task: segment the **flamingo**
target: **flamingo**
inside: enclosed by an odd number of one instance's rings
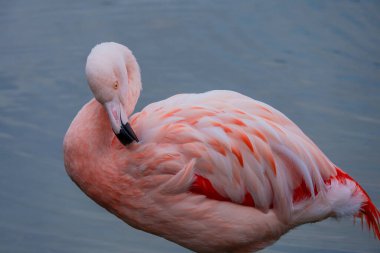
[[[131,226],[167,239],[196,252],[254,252],[272,244],[288,231],[302,224],[320,221],[329,217],[355,216],[365,221],[376,237],[380,240],[379,211],[363,188],[349,175],[331,162],[313,142],[285,115],[268,105],[233,91],[216,90],[198,94],[179,94],[147,106],[140,112],[132,115],[142,87],[139,66],[133,54],[126,46],[111,41],[94,46],[87,59],[86,72],[88,84],[95,97],[82,107],[72,122],[64,138],[64,162],[67,173],[83,192],[100,205]]]

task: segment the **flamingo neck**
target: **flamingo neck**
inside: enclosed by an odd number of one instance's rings
[[[130,210],[121,207],[126,206],[133,206],[133,199],[141,193],[134,188],[135,182],[134,178],[125,173],[123,169],[129,166],[129,161],[127,161],[130,151],[116,141],[111,127],[109,123],[107,114],[102,105],[93,98],[89,103],[85,105],[75,118],[66,134],[64,144],[64,150],[65,166],[68,174],[75,183],[91,198],[100,205],[116,215],[120,217],[129,216],[134,217],[134,214],[129,214]],[[122,147],[122,149],[115,149],[116,144]]]
[[[130,50],[127,50],[125,56],[126,69],[128,77],[128,84],[127,91],[125,95],[126,100],[126,104],[124,105],[124,109],[129,117],[133,112],[136,104],[140,95],[140,92],[142,88],[140,69],[135,57],[134,56]]]

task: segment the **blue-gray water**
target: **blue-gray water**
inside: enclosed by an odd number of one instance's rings
[[[380,1],[213,1],[140,1],[41,1],[0,1],[0,252],[24,253],[67,252],[93,253],[108,252],[124,253],[151,252],[189,252],[179,246],[160,238],[132,229],[93,203],[71,182],[64,171],[61,146],[64,134],[74,116],[83,104],[92,97],[84,77],[85,59],[90,49],[97,43],[104,41],[115,41],[128,45],[134,52],[141,66],[144,89],[137,108],[177,93],[206,91],[212,89],[231,89],[265,102],[281,110],[297,123],[337,165],[345,169],[362,184],[379,207],[380,204]],[[374,240],[373,236],[348,219],[337,222],[333,220],[299,227],[262,252],[380,252],[380,243]]]

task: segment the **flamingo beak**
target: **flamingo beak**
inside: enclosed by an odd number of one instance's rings
[[[119,101],[113,100],[115,101],[108,102],[104,104],[110,120],[113,131],[119,140],[123,145],[127,145],[133,142],[134,141],[139,142],[138,138],[129,124],[127,115],[124,110],[123,107]]]

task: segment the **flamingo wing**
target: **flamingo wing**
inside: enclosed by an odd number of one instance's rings
[[[142,124],[136,128],[146,129],[141,140],[147,139],[163,145],[164,143],[177,144],[177,148],[181,151],[177,157],[188,162],[195,159],[191,169],[191,179],[186,181],[191,183],[186,189],[194,193],[202,194],[213,199],[230,201],[235,203],[254,207],[266,211],[271,208],[282,210],[291,210],[290,205],[303,199],[313,197],[325,188],[324,181],[337,174],[335,167],[328,159],[316,146],[295,124],[279,111],[265,104],[232,91],[213,91],[200,94],[185,94],[177,95],[166,100],[149,105],[133,120],[138,124]],[[149,121],[136,119],[149,114]]]
[[[249,206],[265,213],[272,209],[282,221],[294,226],[309,222],[315,222],[331,216],[341,216],[354,215],[367,221],[368,227],[373,229],[376,236],[380,238],[380,230],[379,221],[380,213],[361,186],[347,174],[333,164],[323,153],[293,122],[280,112],[270,106],[235,92],[219,90],[198,94],[180,94],[148,106],[140,113],[133,117],[132,122],[136,127],[142,144],[146,142],[155,147],[152,154],[150,149],[149,158],[137,165],[146,175],[153,174],[157,175],[155,182],[162,185],[158,188],[173,194],[188,193],[201,195],[219,202],[229,201],[240,206]],[[149,116],[149,120],[142,119]]]

